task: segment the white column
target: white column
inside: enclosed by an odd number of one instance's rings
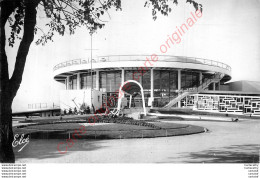
[[[96,90],[100,91],[98,90],[100,90],[99,77],[99,71],[97,69],[96,74]]]
[[[213,91],[215,91],[216,87],[216,83],[213,83]]]
[[[151,80],[151,88],[150,95],[152,99],[154,96],[154,69],[151,69],[151,78],[150,76]]]
[[[178,73],[178,90],[181,90],[181,70],[179,68]]]
[[[80,87],[80,73],[77,73],[77,90],[78,90],[82,89]]]
[[[125,70],[123,68],[121,71],[121,85],[122,87],[125,81]],[[124,96],[124,92],[122,92],[123,94],[121,97],[123,98]]]
[[[141,89],[142,96],[142,100],[144,112],[145,117],[147,114],[146,113],[145,102],[144,95],[143,86]]]
[[[199,85],[203,84],[202,83],[203,76],[201,71],[199,74]]]
[[[150,90],[150,97],[153,102],[154,100],[154,70],[155,69],[151,68],[150,72],[151,74],[151,78],[150,76],[151,79],[151,81],[150,86],[151,84],[150,88],[151,92]],[[153,103],[152,101],[151,108],[153,108]]]
[[[181,71],[179,68],[178,73],[178,91],[182,90],[181,89]],[[178,105],[179,109],[181,107],[181,103],[179,100]]]
[[[117,109],[120,110],[121,108],[122,98],[124,98],[124,92],[123,92],[121,87],[122,87],[124,83],[124,79],[125,77],[124,76],[125,72],[123,68],[121,71],[121,85],[119,86],[120,88],[119,87],[118,101],[118,105]],[[120,93],[122,93],[122,96],[120,96]]]
[[[130,95],[130,96],[129,108],[131,108],[132,99],[132,95]]]
[[[121,71],[121,85],[123,85],[125,81],[125,70],[123,68]]]
[[[69,90],[69,76],[67,76],[66,83],[66,89]]]

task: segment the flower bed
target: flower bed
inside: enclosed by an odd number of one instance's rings
[[[70,123],[93,123],[91,124],[100,123],[110,123],[125,124],[141,126],[148,127],[156,129],[161,129],[161,127],[154,125],[156,124],[149,123],[145,121],[135,120],[133,118],[127,117],[114,118],[105,116],[92,116],[88,118],[75,119],[63,120],[49,120],[39,121],[35,120],[33,123],[35,124],[33,125],[40,125],[51,124]],[[21,125],[21,126],[16,127],[19,128],[28,127],[25,125]],[[30,123],[32,123],[31,121]]]

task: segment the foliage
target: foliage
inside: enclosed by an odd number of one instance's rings
[[[159,12],[163,15],[168,16],[168,14],[172,12],[171,4],[177,6],[178,4],[178,0],[148,0],[147,2],[146,0],[144,7],[150,7],[151,4],[152,6],[152,12],[153,20],[156,20],[157,18],[157,12]],[[196,11],[199,10],[202,12],[202,4],[200,4],[196,2],[193,0],[186,0],[186,3],[189,3],[193,5]]]
[[[113,7],[117,10],[121,10],[121,0],[104,0],[102,3],[102,0],[44,0],[39,2],[38,10],[44,10],[46,16],[50,21],[46,24],[47,32],[45,33],[46,28],[42,29],[40,27],[36,26],[33,33],[37,34],[39,30],[43,33],[40,38],[35,43],[44,45],[49,41],[51,41],[55,33],[63,36],[67,30],[70,34],[74,34],[76,29],[80,27],[85,27],[92,33],[99,29],[104,28],[105,22],[100,18],[106,13],[109,15],[107,10]],[[20,39],[21,37],[19,35],[21,31],[22,27],[24,23],[25,10],[25,6],[23,1],[19,1],[19,4],[12,16],[9,17],[8,21],[11,28],[11,32],[10,36],[8,40],[9,46],[13,46],[16,38]]]
[[[113,7],[117,10],[121,10],[121,0],[104,0],[102,3],[102,0],[44,0],[39,3],[38,9],[43,10],[47,18],[49,18],[49,22],[45,26],[47,27],[43,29],[35,25],[34,33],[36,34],[40,31],[42,34],[35,44],[40,44],[44,45],[49,41],[53,41],[53,37],[55,33],[63,36],[67,32],[70,34],[74,34],[76,29],[79,27],[85,27],[92,33],[99,29],[103,28],[106,22],[100,18],[106,13],[109,16],[108,10]],[[9,39],[8,37],[9,46],[13,46],[16,38],[21,39],[20,33],[24,24],[25,8],[24,1],[19,1],[16,9],[12,16],[9,17],[8,21],[10,25],[11,31]],[[152,6],[152,15],[154,20],[158,19],[157,18],[157,12],[159,12],[163,15],[167,16],[172,10],[171,5],[178,5],[178,0],[147,0],[144,6],[148,7]],[[197,3],[193,0],[187,0],[186,3],[192,4],[196,10],[202,10],[202,4]]]

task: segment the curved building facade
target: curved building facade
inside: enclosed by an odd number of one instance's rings
[[[164,106],[185,91],[191,91],[199,93],[202,90],[219,90],[220,86],[231,79],[231,67],[223,63],[207,59],[188,57],[166,55],[162,56],[152,55],[113,55],[109,56],[101,56],[91,61],[88,59],[76,59],[60,63],[54,66],[54,79],[65,84],[65,89],[67,92],[86,91],[92,89],[106,97],[112,96],[117,97],[118,95],[118,90],[121,84],[128,80],[134,80],[139,82],[142,86],[144,90],[145,102],[146,106],[160,107]],[[132,107],[137,107],[141,106],[141,96],[138,92],[131,103]],[[103,99],[103,96],[98,96],[98,101]],[[148,104],[150,99],[153,101],[152,104]],[[77,102],[74,105],[80,104],[81,100]],[[66,99],[66,94],[62,97]],[[91,99],[95,100],[92,95]]]

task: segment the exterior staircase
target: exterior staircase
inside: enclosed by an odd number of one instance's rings
[[[220,73],[216,72],[213,76],[214,77],[206,79],[203,83],[202,80],[200,83],[202,84],[197,87],[193,88],[192,88],[187,91],[181,91],[181,94],[172,100],[166,105],[162,108],[169,108],[176,104],[176,103],[180,101],[187,96],[193,94],[199,93],[206,89],[211,83],[217,83],[223,78],[225,74]]]

